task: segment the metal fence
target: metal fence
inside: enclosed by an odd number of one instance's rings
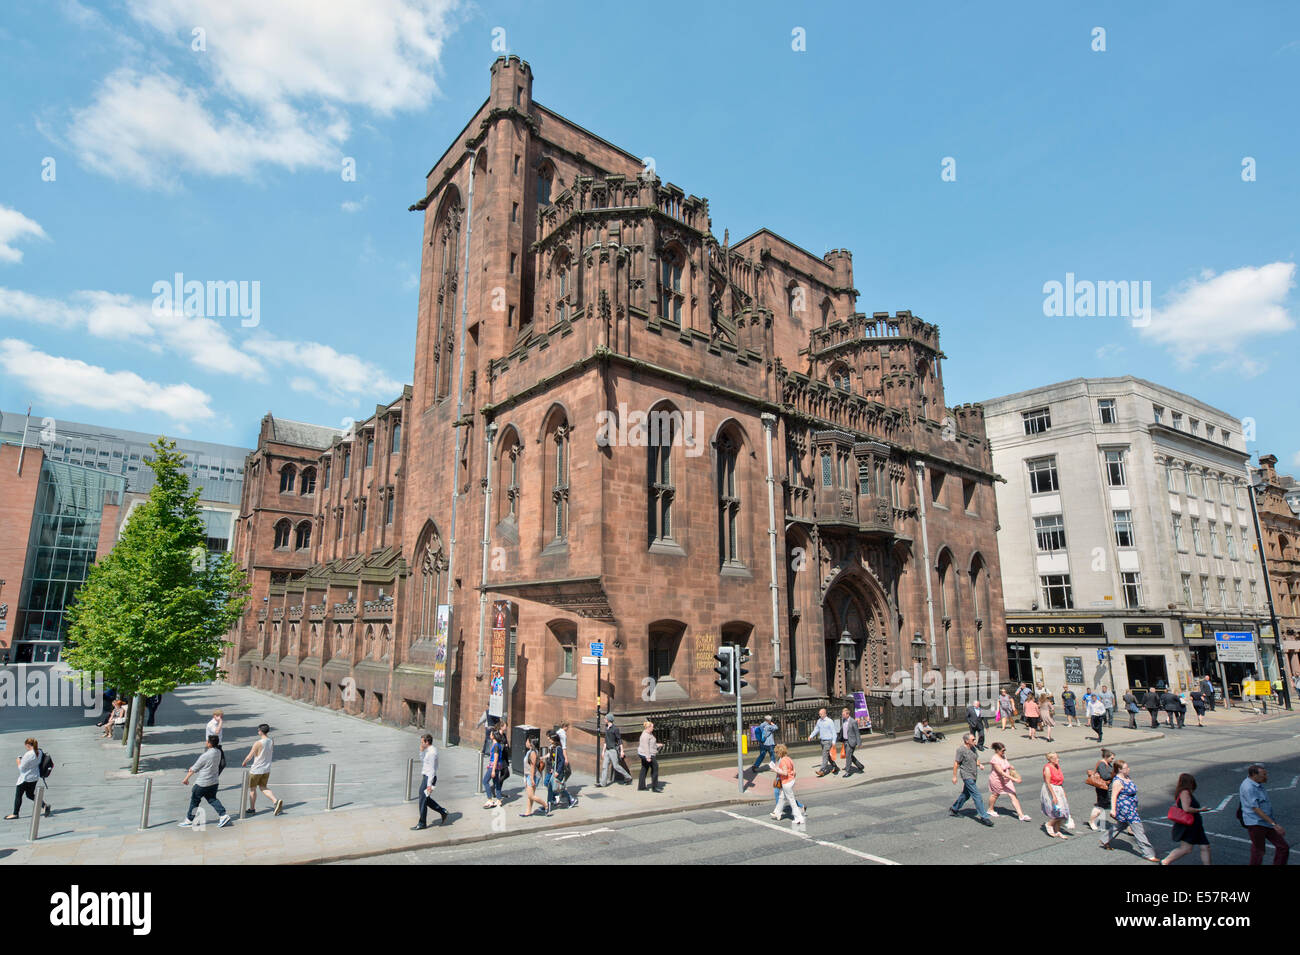
[[[630,714],[627,716],[654,721],[656,739],[662,744],[661,758],[733,752],[736,746],[736,710],[734,705]],[[841,707],[854,708],[853,701],[848,699],[816,699],[807,702],[781,707],[769,701],[742,704],[741,730],[746,734],[767,715],[771,714],[778,727],[776,741],[792,745],[806,742],[816,723],[819,709],[825,707],[833,718],[838,719]],[[871,724],[870,736],[892,735],[895,731],[910,734],[913,726],[930,708],[922,706],[897,706],[886,696],[867,696],[867,703]]]

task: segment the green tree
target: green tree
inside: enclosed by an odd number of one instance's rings
[[[152,446],[155,460],[147,462],[157,478],[148,500],[132,513],[117,544],[92,568],[69,613],[69,645],[62,657],[85,678],[97,673],[123,697],[169,693],[181,685],[224,676],[218,662],[228,644],[225,637],[237,621],[248,600],[247,578],[228,553],[209,554],[198,504],[199,490],[191,491],[184,471],[185,456],[175,451],[175,443],[160,437]]]

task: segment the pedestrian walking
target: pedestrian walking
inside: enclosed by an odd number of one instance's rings
[[[1097,735],[1097,742],[1101,743],[1103,736],[1103,727],[1105,719],[1105,708],[1099,697],[1093,695],[1087,704],[1088,708],[1087,711],[1092,729]]]
[[[1055,726],[1055,707],[1053,698],[1050,694],[1044,693],[1039,697],[1040,719],[1041,726],[1046,732],[1045,741],[1053,742],[1053,730]]]
[[[1208,674],[1202,678],[1201,689],[1205,699],[1211,712],[1216,712],[1216,696],[1213,684]],[[1300,688],[1296,691],[1300,696]]]
[[[779,822],[783,814],[783,807],[788,807],[792,813],[794,825],[804,825],[806,821],[803,811],[804,807],[797,799],[795,792],[795,782],[796,772],[793,760],[789,757],[787,747],[783,744],[777,744],[774,751],[775,758],[771,764],[776,776],[774,785],[777,792],[776,806],[770,816]]]
[[[26,797],[35,803],[37,786],[43,784],[42,762],[52,766],[52,761],[41,751],[35,738],[27,738],[24,742],[25,750],[16,760],[18,775],[12,813],[6,816],[5,820],[17,820],[19,816],[23,798]],[[53,811],[47,800],[43,809],[44,816],[49,817]]]
[[[150,727],[155,726],[156,713],[161,703],[163,698],[161,694],[156,694],[145,698],[145,704],[147,716],[146,725]]]
[[[1019,821],[1030,821],[1031,817],[1023,812],[1015,787],[1016,784],[1024,781],[1006,757],[1006,746],[1000,742],[993,742],[992,747],[994,754],[990,762],[989,784],[990,796],[988,807],[989,813],[996,816],[996,803],[1003,794],[1009,797]]]
[[[771,715],[765,715],[762,722],[755,728],[756,740],[759,750],[755,761],[750,769],[751,773],[756,775],[766,765],[771,763],[774,752],[775,743],[774,739],[777,727]]]
[[[1137,729],[1137,716],[1140,709],[1138,698],[1131,687],[1123,696],[1123,703],[1129,719],[1129,729]]]
[[[1063,825],[1073,826],[1070,809],[1064,788],[1064,775],[1056,752],[1046,754],[1042,775],[1043,782],[1040,792],[1040,807],[1047,820],[1044,826],[1045,832],[1052,838],[1069,839],[1061,830]]]
[[[1077,725],[1077,696],[1068,684],[1063,686],[1060,696],[1063,713],[1067,727],[1073,727]]]
[[[1196,715],[1197,722],[1197,726],[1202,727],[1204,726],[1203,718],[1205,714],[1207,706],[1204,692],[1202,688],[1202,684],[1197,684],[1190,694],[1191,702]]]
[[[568,720],[562,720],[556,727],[555,732],[558,737],[561,748],[567,755],[567,734],[570,724]]]
[[[1035,697],[1032,694],[1024,700],[1023,709],[1025,722],[1029,730],[1028,739],[1032,741],[1036,739],[1037,732],[1040,725],[1041,713],[1039,705]]]
[[[836,744],[839,728],[836,723],[828,717],[826,708],[820,708],[819,717],[813,729],[808,738],[810,741],[815,739],[820,741],[822,754],[822,760],[820,766],[815,775],[821,777],[830,772],[834,774],[839,774],[839,767],[832,758],[832,750]]]
[[[1289,844],[1285,839],[1285,829],[1275,820],[1272,806],[1265,785],[1269,779],[1268,770],[1262,765],[1254,764],[1247,768],[1247,777],[1239,787],[1239,820],[1247,830],[1251,843],[1249,865],[1261,865],[1266,851],[1266,841],[1274,845],[1274,865],[1286,865],[1289,857]]]
[[[1012,699],[1004,687],[999,694],[996,711],[996,721],[1000,730],[1005,731],[1013,720],[1014,710]]]
[[[623,744],[621,733],[611,714],[606,716],[606,723],[604,733],[604,753],[601,766],[601,779],[598,785],[607,786],[611,784],[615,773],[625,777],[625,782],[630,783],[632,777],[630,771],[623,767]]]
[[[1032,690],[1030,686],[1027,682],[1022,682],[1019,686],[1016,695],[1016,700],[1019,711],[1023,718],[1025,704],[1032,694]]]
[[[862,775],[865,771],[865,767],[854,755],[856,748],[861,745],[861,735],[855,718],[848,708],[843,708],[841,719],[841,732],[844,742],[845,779],[851,776],[855,770]]]
[[[502,805],[502,784],[509,771],[505,745],[504,734],[497,728],[490,732],[485,774],[483,780],[486,799],[483,808],[496,808]]]
[[[654,723],[646,719],[643,724],[643,730],[640,736],[637,751],[641,761],[641,770],[638,789],[643,792],[646,788],[645,783],[647,772],[651,774],[651,789],[655,792],[662,792],[659,781],[659,767],[657,755],[662,745],[656,739],[653,733]]]
[[[1177,705],[1177,709],[1175,713],[1177,721],[1177,725],[1179,729],[1185,728],[1185,724],[1187,709],[1187,693],[1180,692],[1176,695]]]
[[[257,727],[259,737],[240,765],[246,765],[252,760],[249,779],[249,805],[247,811],[248,815],[254,815],[257,794],[260,789],[275,808],[273,814],[277,816],[283,812],[283,799],[278,799],[268,787],[273,756],[273,741],[270,735],[270,726],[264,722]]]
[[[1114,778],[1111,785],[1111,807],[1106,819],[1106,829],[1099,846],[1107,850],[1113,850],[1113,839],[1127,828],[1131,830],[1138,847],[1146,861],[1156,863],[1160,861],[1146,836],[1138,809],[1138,787],[1131,778],[1129,767],[1125,760],[1117,759],[1113,761]]]
[[[541,805],[541,811],[544,815],[549,807],[549,801],[536,794],[538,785],[543,782],[545,761],[534,736],[528,735],[525,740],[525,767],[524,778],[525,812],[521,813],[521,818],[533,815],[533,804]]]
[[[1100,752],[1101,757],[1092,770],[1087,773],[1086,781],[1094,789],[1095,803],[1090,812],[1088,823],[1090,829],[1098,831],[1102,828],[1107,814],[1111,808],[1110,786],[1114,776],[1113,764],[1115,760],[1114,752],[1104,748]]]
[[[984,716],[979,700],[975,698],[966,710],[966,721],[971,734],[977,738],[976,748],[980,750],[985,749],[985,737]]]
[[[1166,688],[1160,695],[1160,699],[1161,707],[1165,714],[1166,724],[1167,728],[1173,728],[1176,724],[1176,715],[1179,707],[1177,697],[1170,689]]]
[[[1107,726],[1113,726],[1114,722],[1115,702],[1115,695],[1109,690],[1108,686],[1103,685],[1098,695],[1105,709],[1105,717]]]
[[[992,827],[995,823],[986,810],[977,782],[979,769],[983,768],[983,764],[979,761],[975,745],[975,738],[972,733],[963,734],[961,745],[956,750],[953,766],[953,785],[958,784],[959,780],[963,788],[953,805],[949,807],[950,815],[956,816],[968,800],[973,801],[981,824]]]
[[[1151,728],[1158,728],[1158,714],[1161,708],[1160,693],[1153,687],[1148,689],[1143,698],[1142,705],[1147,711],[1149,715]]]
[[[1086,720],[1090,723],[1091,716],[1089,707],[1096,695],[1092,692],[1091,688],[1086,688],[1081,698],[1083,714]]]
[[[1202,814],[1206,811],[1195,798],[1196,781],[1191,774],[1182,773],[1176,782],[1174,802],[1169,811],[1168,817],[1173,823],[1171,833],[1172,840],[1177,844],[1173,851],[1162,861],[1162,865],[1169,865],[1199,848],[1202,865],[1211,865],[1211,853],[1209,841],[1204,829]]]
[[[558,729],[547,732],[550,743],[547,753],[545,783],[547,790],[548,810],[558,808],[559,795],[563,794],[566,800],[566,808],[574,808],[579,800],[568,791],[567,782],[571,774],[571,769],[563,743],[563,738]]]
[[[427,828],[427,810],[431,808],[440,815],[440,826],[446,823],[448,811],[437,803],[433,794],[437,783],[438,765],[438,752],[434,744],[432,734],[426,732],[420,739],[420,749],[422,760],[422,774],[419,795],[419,815],[417,825],[411,828],[416,831]]]
[[[221,709],[215,709],[205,728],[205,739],[210,736],[214,735],[218,737],[218,746],[223,745],[224,739],[224,711]]]
[[[207,801],[219,815],[218,827],[230,825],[231,819],[218,797],[219,777],[225,766],[225,758],[218,735],[214,733],[207,737],[204,751],[186,773],[182,781],[182,785],[188,785],[193,776],[194,784],[191,790],[190,804],[184,820],[179,823],[180,827],[192,827],[194,814],[203,800]]]

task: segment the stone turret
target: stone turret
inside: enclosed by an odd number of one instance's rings
[[[491,66],[490,107],[496,109],[516,108],[527,114],[531,108],[531,97],[533,77],[529,64],[515,55],[499,57]]]

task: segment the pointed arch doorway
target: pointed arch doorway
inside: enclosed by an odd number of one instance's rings
[[[827,592],[823,602],[824,683],[827,694],[841,696],[856,691],[872,693],[888,686],[887,659],[888,634],[883,599],[866,580],[850,577],[837,581]],[[846,630],[854,643],[855,659],[850,668],[846,686],[845,667],[840,654],[839,641]]]

